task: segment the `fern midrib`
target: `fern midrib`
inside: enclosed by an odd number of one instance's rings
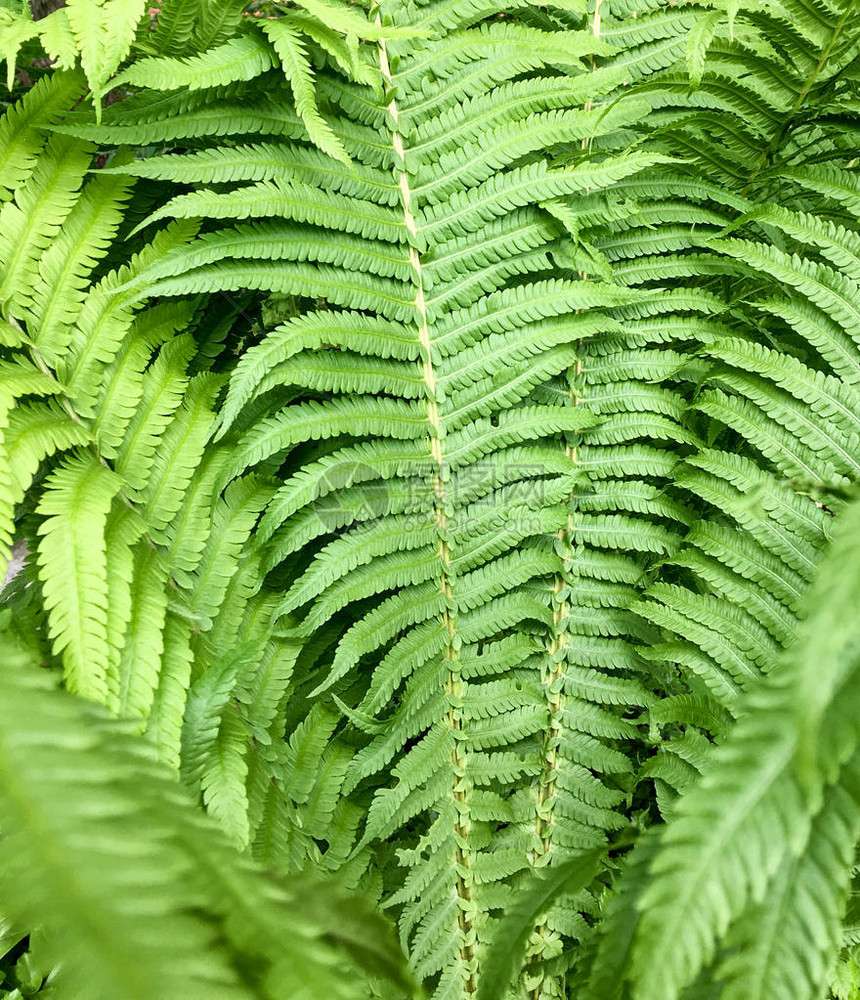
[[[547,782],[541,786],[539,800],[542,805],[554,796],[558,764],[557,742],[554,738],[560,730],[564,699],[558,691],[550,697],[550,724],[547,738],[551,747],[547,760]],[[555,607],[553,619],[554,635],[549,649],[551,660],[555,665],[555,656],[561,653],[567,645],[567,633],[561,624],[571,612],[569,601],[563,600]],[[548,820],[538,815],[538,834],[541,838],[544,856],[550,853],[551,847],[551,829],[555,815],[551,812]],[[565,560],[572,560],[574,556],[572,514],[569,509],[567,526],[558,532],[558,537],[565,549]],[[601,0],[596,0],[591,29],[594,36],[599,39],[601,28]],[[548,690],[552,692],[552,686],[561,680],[563,669],[559,660],[559,665],[551,667],[547,675]],[[568,443],[565,448],[565,453],[574,468],[578,464],[578,448]],[[554,583],[554,593],[560,593],[566,584],[563,574],[559,572]],[[582,372],[582,360],[577,358],[574,368],[574,377],[578,379]],[[573,406],[579,406],[583,400],[573,391],[569,392]],[[590,149],[591,142],[589,138],[584,138],[581,144],[583,149]],[[590,98],[583,106],[587,112],[593,109],[593,102]],[[579,276],[581,280],[587,280],[587,274],[580,271]],[[568,498],[568,505],[574,503],[573,491]],[[576,347],[581,345],[577,340]]]
[[[538,796],[538,806],[535,829],[540,845],[540,852],[535,852],[535,859],[547,864],[551,862],[553,825],[555,821],[554,800],[556,795],[559,764],[558,751],[566,700],[561,689],[564,673],[565,651],[568,644],[567,630],[564,623],[571,613],[570,601],[564,599],[557,602],[553,610],[553,636],[547,651],[548,665],[544,675],[544,683],[548,696],[549,721],[544,745],[546,749]],[[568,498],[568,510],[567,525],[559,531],[557,536],[563,549],[561,557],[564,562],[571,562],[574,558],[572,505],[574,501],[574,492]],[[591,26],[592,34],[599,39],[601,28],[601,0],[596,0]],[[578,447],[567,442],[565,452],[573,467],[578,466]],[[567,584],[563,572],[558,572],[553,585],[554,596],[560,594]],[[536,925],[535,932],[539,939],[545,939],[547,924],[545,915]],[[531,1000],[541,1000],[543,982],[539,979],[531,992]],[[582,372],[581,358],[577,357],[574,368],[574,376],[577,380]],[[574,391],[570,391],[572,406],[580,406],[582,401]],[[592,110],[593,102],[590,97],[584,104],[584,112]],[[589,149],[592,141],[585,137],[581,143],[583,149]],[[587,275],[580,271],[580,278],[586,281]],[[535,948],[530,948],[530,952],[539,958]],[[581,344],[576,341],[577,352]]]
[[[469,802],[462,784],[465,780],[466,763],[457,734],[464,728],[462,714],[455,706],[462,704],[463,686],[458,666],[459,656],[456,641],[457,630],[451,570],[451,553],[448,540],[449,520],[446,510],[446,492],[443,474],[445,463],[442,442],[442,429],[437,399],[437,387],[420,255],[414,244],[410,241],[409,262],[414,272],[416,285],[415,306],[418,316],[418,336],[423,355],[422,372],[426,390],[428,427],[430,431],[430,450],[435,469],[433,475],[434,511],[441,571],[439,585],[447,605],[440,618],[446,634],[444,657],[447,666],[445,690],[449,703],[447,723],[454,738],[451,753],[451,763],[455,809],[454,835],[456,844],[456,891],[458,899],[458,921],[463,941],[459,950],[466,994],[477,993],[476,958],[474,944],[476,930],[472,917],[473,907],[470,887],[462,872],[469,868],[469,855],[464,846],[469,838],[469,828],[462,818],[468,816]],[[406,229],[413,239],[417,236],[417,226],[411,207],[412,194],[405,168],[405,153],[402,137],[398,131],[399,111],[396,99],[393,95],[387,109],[393,121],[392,143]],[[378,43],[380,71],[387,85],[394,88],[385,38],[380,38]],[[376,23],[381,26],[381,15],[377,12]]]

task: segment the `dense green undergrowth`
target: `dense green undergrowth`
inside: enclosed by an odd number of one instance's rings
[[[0,51],[8,71],[0,144],[0,549],[28,554],[3,591],[4,663],[0,679],[0,997],[192,997],[660,1000],[849,1000],[860,986],[853,858],[860,817],[857,777],[858,515],[852,487],[860,465],[860,176],[857,171],[860,30],[853,0],[742,2],[386,0],[369,8],[337,1],[73,0],[35,21],[26,2],[0,0]]]

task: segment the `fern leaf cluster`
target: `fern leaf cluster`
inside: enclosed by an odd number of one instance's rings
[[[541,29],[504,24],[476,26],[472,9],[413,25],[439,35],[433,41],[378,44],[379,73],[394,99],[386,106],[361,84],[319,79],[355,167],[348,174],[287,181],[279,163],[307,161],[307,153],[266,135],[266,145],[159,157],[132,167],[150,177],[178,177],[204,186],[169,203],[158,215],[236,218],[238,227],[210,231],[141,279],[163,295],[245,287],[327,301],[329,308],[288,320],[244,356],[231,380],[219,434],[244,456],[228,475],[277,461],[282,481],[254,536],[265,567],[285,580],[275,619],[298,644],[326,642],[327,652],[307,681],[311,696],[331,691],[359,739],[346,770],[343,792],[369,802],[359,848],[402,837],[396,849],[407,870],[402,888],[389,895],[419,975],[439,975],[439,992],[474,988],[481,948],[520,871],[601,841],[625,822],[616,811],[629,764],[617,745],[637,732],[625,715],[649,695],[632,677],[615,692],[604,672],[634,675],[640,661],[623,638],[642,629],[625,611],[648,559],[670,551],[677,536],[657,519],[638,537],[632,515],[641,507],[662,513],[658,489],[621,468],[622,453],[643,476],[667,474],[675,460],[661,442],[687,439],[670,398],[604,371],[588,389],[578,343],[599,342],[622,328],[605,310],[637,299],[599,280],[603,267],[588,249],[569,248],[569,211],[560,198],[603,189],[655,162],[654,155],[619,150],[615,132],[641,114],[642,105],[603,118],[581,106],[584,84],[559,84],[551,63],[572,68],[607,47],[589,31],[554,41]],[[586,144],[569,165],[547,169],[548,143]],[[359,130],[338,123],[336,109],[375,103]],[[130,113],[121,107],[99,130],[104,138],[119,136]],[[299,573],[279,567],[303,548],[316,554]],[[255,401],[275,392],[276,409],[262,422]],[[288,456],[305,443],[321,442],[296,466]],[[219,193],[204,185],[225,180],[251,182]],[[483,52],[512,53],[481,72]],[[440,82],[428,92],[421,81],[431,62]],[[243,414],[253,405],[257,422],[243,431]],[[541,70],[518,82],[524,61]],[[470,122],[452,141],[450,122]],[[273,220],[251,226],[240,223],[250,215]]]
[[[147,729],[164,759],[178,765],[186,694],[193,677],[216,659],[216,651],[254,640],[242,631],[242,615],[253,588],[236,586],[243,545],[268,494],[254,478],[238,481],[222,499],[214,494],[216,474],[228,450],[207,451],[206,444],[215,419],[213,404],[223,380],[196,351],[193,326],[217,321],[217,312],[193,301],[143,306],[122,289],[146,266],[189,239],[195,227],[185,223],[170,227],[139,247],[126,263],[114,268],[104,256],[128,226],[124,210],[131,192],[127,180],[102,176],[84,179],[94,149],[81,139],[49,138],[41,151],[40,167],[7,194],[2,259],[4,300],[10,333],[4,365],[4,520],[7,545],[26,523],[34,557],[14,585],[21,621],[45,620],[42,634],[64,670],[67,687]],[[46,138],[34,123],[45,107],[81,92],[79,80],[58,74],[34,87],[22,103],[5,153],[10,162],[34,152]],[[231,614],[213,631],[224,600],[230,600]]]
[[[4,726],[0,755],[0,791],[6,835],[2,851],[4,916],[41,930],[38,947],[31,950],[35,967],[47,974],[57,996],[132,997],[154,996],[299,997],[313,991],[340,998],[365,996],[368,983],[340,975],[340,964],[349,961],[372,978],[385,974],[404,985],[394,939],[379,919],[345,897],[312,907],[300,904],[301,896],[318,888],[311,880],[278,884],[235,851],[215,823],[201,814],[147,745],[99,709],[54,690],[51,680],[38,672],[21,649],[6,637],[4,643],[3,705],[10,721]],[[358,924],[372,922],[377,940],[373,946],[352,941]],[[90,835],[95,816],[101,824],[98,838]],[[337,921],[325,906],[338,906]]]
[[[163,965],[117,946],[116,981],[75,959],[67,975],[91,977],[93,995],[145,995],[402,996],[411,988],[390,953],[368,944],[379,924],[343,928],[324,903],[285,950],[278,949],[309,871],[332,873],[394,919],[412,974],[436,1000],[652,997],[841,998],[852,974],[851,857],[858,832],[852,607],[856,508],[846,504],[860,464],[860,197],[855,168],[858,39],[852,1],[660,5],[623,1],[503,6],[478,0],[383,0],[369,10],[331,0],[246,4],[205,0],[71,2],[38,21],[20,4],[0,11],[0,39],[15,92],[0,126],[0,537],[5,560],[24,543],[30,556],[3,592],[19,642],[91,706],[47,689],[32,661],[3,681],[21,717],[3,731],[2,833],[9,827],[9,908],[18,982],[63,980],[64,958],[89,946],[73,915],[103,906],[96,882],[52,922],[38,901],[53,891],[51,857],[74,856],[86,810],[105,810],[109,848],[146,797],[167,803],[135,845],[143,881],[157,846],[173,879],[156,939],[119,885],[99,920],[126,910],[133,945],[165,952]],[[42,810],[59,791],[39,774],[61,747],[76,747],[62,794],[75,800],[53,855],[26,822],[24,783]],[[83,871],[118,864],[99,840],[80,857]],[[276,874],[272,896],[260,896],[260,865]],[[95,791],[75,790],[106,761]],[[127,775],[137,759],[146,776],[135,791]],[[842,507],[841,540],[825,555]],[[82,717],[95,735],[79,746]]]

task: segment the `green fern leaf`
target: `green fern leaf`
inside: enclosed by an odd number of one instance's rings
[[[636,951],[636,995],[646,997],[655,989],[675,997],[714,954],[716,942],[753,901],[762,900],[783,865],[809,848],[812,816],[821,808],[823,786],[838,779],[844,765],[854,754],[857,738],[844,685],[853,672],[854,625],[843,612],[852,603],[857,583],[853,573],[823,573],[810,601],[810,614],[801,638],[769,685],[757,689],[754,705],[715,754],[715,761],[732,760],[732,768],[711,768],[694,790],[680,800],[649,869],[661,875],[642,895]],[[833,565],[848,565],[860,534],[857,527],[858,506],[848,508],[830,558]],[[821,836],[853,841],[853,833],[837,832],[843,822],[837,813],[816,842],[824,852]],[[858,820],[851,792],[834,800],[848,811],[850,830]],[[744,946],[750,964],[740,960],[729,967],[752,970],[760,954]],[[826,672],[810,682],[808,663],[817,662]],[[823,963],[814,974],[817,990],[828,966]],[[812,856],[803,855],[805,864],[815,866]]]
[[[323,118],[318,109],[314,92],[314,81],[310,63],[299,32],[283,18],[260,25],[276,50],[282,67],[294,94],[296,108],[304,123],[313,142],[334,158],[349,163],[349,158],[342,145]]]
[[[96,701],[106,702],[109,653],[107,630],[108,605],[105,526],[109,510],[120,485],[118,478],[109,470],[90,457],[71,458],[52,475],[37,510],[46,518],[40,527],[39,558],[45,602],[49,612],[49,628],[55,651],[62,654],[69,690]]]
[[[81,57],[81,64],[94,97],[97,120],[101,113],[101,101],[108,80],[128,54],[138,24],[145,10],[145,0],[69,0],[66,6],[69,24]]]
[[[15,79],[16,63],[19,50],[23,44],[38,34],[38,25],[33,22],[30,16],[17,16],[11,11],[4,9],[0,9],[0,57],[6,61],[7,69],[6,88],[12,90]]]
[[[50,682],[6,645],[13,658],[3,679],[3,702],[7,715],[2,744],[0,794],[8,827],[3,843],[3,887],[7,908],[26,923],[48,923],[51,932],[45,939],[46,957],[60,964],[53,987],[59,996],[72,996],[84,989],[93,997],[127,998],[160,995],[253,997],[300,996],[311,989],[342,1000],[358,997],[368,986],[342,979],[337,970],[343,960],[358,962],[367,974],[386,977],[395,988],[407,988],[394,943],[386,939],[384,924],[338,892],[326,899],[315,885],[311,907],[305,902],[300,925],[295,919],[302,889],[297,881],[275,888],[271,878],[235,852],[215,827],[202,816],[140,741],[120,731],[105,716],[50,689]],[[158,885],[155,904],[141,905],[140,887]],[[100,837],[91,837],[93,816],[99,816]],[[70,868],[76,872],[73,886],[67,878]]]
[[[273,52],[257,34],[246,34],[226,42],[199,55],[182,59],[164,56],[140,60],[114,78],[113,86],[136,86],[164,90],[213,88],[237,80],[251,80],[274,66]]]

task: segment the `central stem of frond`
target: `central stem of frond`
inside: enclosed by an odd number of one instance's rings
[[[547,652],[547,662],[543,678],[548,704],[549,722],[544,743],[543,771],[539,787],[535,830],[537,845],[532,857],[533,863],[543,865],[550,864],[553,845],[552,840],[559,765],[559,744],[562,734],[565,701],[563,689],[564,667],[568,643],[567,620],[571,612],[570,603],[564,595],[570,591],[567,570],[574,560],[573,521],[569,506],[567,525],[557,533],[564,567],[556,576],[553,587],[553,633]],[[541,956],[547,931],[546,917],[537,922],[533,941],[528,952],[530,958]],[[601,0],[595,0],[591,29],[593,36],[601,37]],[[568,442],[564,450],[572,465],[578,464],[578,448]],[[538,979],[530,993],[531,1000],[541,1000],[545,981]],[[575,390],[570,390],[571,405],[579,406],[581,401]],[[582,361],[577,359],[574,370],[574,378],[578,379],[582,372]],[[582,139],[583,150],[591,147],[590,138]],[[592,109],[593,103],[590,98],[583,107],[586,112]],[[568,505],[573,504],[574,497],[572,493],[568,498]],[[580,271],[580,278],[587,281],[587,275]]]
[[[439,558],[441,566],[439,585],[447,604],[441,616],[445,631],[446,691],[449,702],[447,721],[454,737],[451,755],[455,817],[454,837],[456,845],[456,889],[458,900],[458,921],[461,934],[460,963],[464,971],[464,989],[469,994],[477,992],[476,929],[472,915],[474,911],[468,874],[470,859],[467,843],[470,833],[468,782],[466,775],[466,757],[462,750],[463,717],[461,710],[463,688],[456,637],[456,609],[454,598],[446,491],[447,468],[443,452],[444,430],[440,416],[421,259],[415,240],[418,231],[412,207],[412,195],[406,170],[403,140],[398,128],[399,114],[396,98],[392,98],[387,109],[393,121],[392,145],[399,164],[399,184],[405,226],[409,235],[409,262],[415,277],[415,304],[425,392],[432,465],[433,499]],[[389,87],[393,84],[385,39],[379,39],[379,62],[382,75]]]

